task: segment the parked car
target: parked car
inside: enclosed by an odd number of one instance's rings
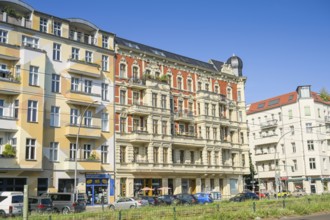
[[[229,199],[229,201],[238,202],[242,202],[246,200],[259,200],[259,199],[258,195],[252,192],[243,192],[245,193],[240,193]]]
[[[211,197],[213,200],[214,201],[220,201],[222,197],[221,193],[216,191],[211,191],[213,192],[209,192]]]
[[[199,204],[203,204],[212,203],[213,201],[213,199],[212,199],[210,194],[208,193],[197,193],[193,195],[196,197],[198,205]]]
[[[301,189],[298,189],[294,190],[291,194],[292,196],[297,197],[304,196],[308,194],[304,191],[306,190]]]
[[[266,198],[266,194],[261,192],[255,192],[261,200],[261,198]]]
[[[290,192],[286,190],[282,190],[282,191],[277,193],[277,196],[280,197],[290,197],[291,195],[291,193]]]
[[[163,201],[165,204],[170,205],[172,204],[175,199],[174,196],[170,195],[161,195],[163,196],[159,196],[158,199]]]
[[[23,205],[23,194],[22,192],[10,191],[3,191],[5,192],[0,192],[0,217],[15,216],[17,216],[22,215]]]
[[[190,205],[197,204],[197,199],[194,195],[190,194],[176,194],[178,195],[174,195],[174,197],[173,204],[176,205]]]
[[[143,199],[122,197],[122,198],[117,199],[115,202],[111,203],[110,204],[108,207],[110,210],[125,209],[140,208],[138,207],[146,206],[148,205],[148,201]]]
[[[162,205],[166,205],[164,201],[155,196],[144,196],[140,197],[144,200],[147,200],[149,204],[150,205],[157,206]]]
[[[29,206],[29,210],[30,212],[45,213],[52,213],[53,211],[53,203],[51,199],[52,198],[46,197],[29,197],[29,201],[28,202]]]
[[[67,214],[71,212],[81,212],[85,210],[86,210],[86,203],[84,199],[79,199],[76,201],[74,193],[45,193],[41,195],[44,197],[50,197],[53,203],[53,208],[55,212],[60,212],[64,214]]]

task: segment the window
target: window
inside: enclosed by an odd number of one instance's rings
[[[291,108],[288,112],[288,116],[290,120],[291,119],[293,118],[293,114]]]
[[[154,147],[153,151],[154,163],[159,163],[159,158],[158,160],[159,152],[159,147]]]
[[[219,165],[219,151],[215,151],[215,165]],[[243,158],[244,158],[244,157],[243,156]]]
[[[19,100],[15,100],[14,103],[14,118],[17,119],[18,119],[19,111]]]
[[[184,162],[184,150],[180,150],[180,163],[183,164]]]
[[[126,65],[121,63],[120,66],[120,78],[125,78],[126,76]]]
[[[16,65],[15,71],[16,73],[16,77],[21,77],[20,70],[21,70],[20,65]]]
[[[217,128],[213,128],[213,140],[217,140]]]
[[[206,139],[210,139],[210,127],[206,127]]]
[[[153,132],[154,134],[158,134],[158,120],[153,120]]]
[[[54,21],[53,27],[53,31],[54,35],[59,36],[61,36],[61,22]]]
[[[232,99],[232,89],[231,88],[227,88],[227,97],[228,99]]]
[[[23,38],[22,41],[24,46],[35,48],[39,48],[38,47],[39,40],[38,39],[26,36],[21,37]]]
[[[120,119],[120,131],[121,133],[125,133],[126,129],[126,118],[122,117]]]
[[[70,124],[73,125],[78,125],[78,121],[79,113],[78,109],[71,109],[70,112]]]
[[[102,99],[102,100],[106,101],[110,100],[108,98],[108,89],[109,85],[105,83],[102,83],[101,88],[102,92],[101,90],[102,95],[101,93]]]
[[[84,83],[84,92],[90,94],[92,93],[92,81],[90,80],[85,80]]]
[[[162,134],[165,135],[167,134],[167,122],[166,121],[162,121]]]
[[[26,152],[25,159],[28,160],[35,160],[35,154],[36,144],[36,140],[34,139],[27,138],[26,141]]]
[[[126,163],[126,146],[120,146],[120,163]]]
[[[93,61],[93,53],[90,51],[86,51],[85,54],[85,61],[89,63],[92,63]]]
[[[133,104],[135,105],[139,105],[139,92],[133,92]]]
[[[327,165],[326,158],[323,158],[323,169],[326,170],[327,170]]]
[[[104,35],[102,35],[102,47],[104,48],[108,48],[109,45],[108,44],[109,37]]]
[[[51,111],[50,122],[50,126],[57,127],[61,126],[60,125],[60,107],[55,106],[51,106]]]
[[[124,90],[120,90],[120,104],[125,105],[126,103],[126,91]]]
[[[28,112],[27,121],[30,122],[37,122],[37,104],[38,102],[36,101],[28,100]]]
[[[217,85],[214,86],[214,91],[215,93],[219,93],[219,86]]]
[[[202,83],[200,82],[198,82],[197,88],[199,91],[202,90]]]
[[[292,172],[294,172],[298,170],[297,160],[293,160]]]
[[[207,161],[208,165],[212,165],[211,158],[211,151],[207,151]]]
[[[60,89],[60,75],[56,74],[52,74],[52,82],[51,91],[55,93],[59,93]]]
[[[215,117],[216,115],[216,105],[214,104],[212,104],[212,116]]]
[[[84,148],[83,157],[85,159],[89,159],[89,158],[91,155],[91,145],[89,144],[84,144]]]
[[[139,79],[138,68],[139,67],[134,66],[133,69],[133,80],[135,80]]]
[[[207,82],[205,85],[205,90],[208,91],[209,91],[209,84]]]
[[[4,100],[0,100],[0,116],[4,116],[4,108],[3,110],[4,106]]]
[[[291,135],[294,135],[295,131],[294,133],[294,126],[290,126]]]
[[[7,40],[8,32],[4,30],[0,30],[0,43],[7,43]]]
[[[243,115],[242,111],[239,111],[238,114],[238,118],[239,122],[243,122]]]
[[[183,100],[179,100],[178,105],[178,112],[182,113],[183,111]]]
[[[177,84],[177,88],[180,90],[182,90],[182,79],[183,78],[179,77],[176,79],[178,80]]]
[[[295,153],[296,153],[296,146],[294,142],[291,143],[292,147],[292,152]]]
[[[60,57],[61,53],[61,45],[56,43],[54,43],[53,46],[53,60],[60,61],[61,59],[61,55]]]
[[[102,70],[104,71],[108,71],[108,56],[102,55]]]
[[[48,20],[45,18],[40,18],[40,32],[47,32],[47,24]]]
[[[71,80],[71,91],[78,91],[79,89],[79,78],[72,77]]]
[[[50,145],[50,158],[48,158],[52,161],[58,161],[58,147],[59,143],[57,142],[51,142]]]
[[[108,163],[108,146],[106,145],[101,145],[101,163]]]
[[[316,169],[316,165],[315,158],[309,158],[309,161],[310,169]]]
[[[109,131],[109,114],[107,113],[102,113],[101,119],[102,121],[102,131]]]
[[[133,119],[133,131],[138,131],[139,125],[139,119]]]
[[[312,133],[312,123],[306,123],[306,133]]]
[[[152,107],[157,107],[157,94],[156,93],[152,93]]]
[[[166,97],[168,96],[164,95],[161,95],[161,107],[162,109],[166,109]]]
[[[38,68],[39,67],[34,66],[30,66],[29,73],[29,85],[36,86],[40,85],[39,84]]]
[[[71,58],[74,60],[79,60],[79,49],[77,48],[72,47],[72,54]]]
[[[187,83],[188,91],[191,92],[192,92],[192,80],[190,79],[188,79]]]
[[[310,106],[305,106],[304,109],[305,116],[311,116]]]
[[[168,148],[163,148],[163,163],[166,163],[164,164],[168,163]]]
[[[241,91],[237,91],[237,101],[240,102],[242,101],[241,95]]]
[[[307,142],[308,150],[310,151],[314,151],[314,145],[313,140],[308,140]]]
[[[207,115],[209,115],[209,104],[207,103],[205,103],[205,115],[209,116]]]
[[[84,118],[84,125],[87,127],[91,127],[92,125],[92,112],[90,111],[85,111]]]
[[[193,115],[193,103],[189,102],[188,105],[188,115],[191,116]]]
[[[76,144],[74,143],[70,143],[70,158],[71,160],[76,158]]]

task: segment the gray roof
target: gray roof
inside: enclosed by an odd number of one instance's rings
[[[214,65],[218,72],[220,72],[222,67],[224,63],[224,62],[216,60],[211,59],[210,62],[211,63]]]
[[[213,72],[215,71],[217,72],[218,71],[216,67],[212,64],[207,62],[205,62],[191,58],[173,53],[146,45],[132,41],[118,37],[115,38],[115,43],[122,46],[129,47],[133,49],[138,50],[152,54],[159,55],[157,56],[162,56],[165,58],[176,60],[179,62],[185,63],[189,65],[195,66],[199,68],[203,68]]]

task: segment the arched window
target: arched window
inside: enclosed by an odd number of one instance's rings
[[[120,65],[120,78],[125,78],[126,76],[126,64],[122,63]]]
[[[227,89],[227,97],[228,99],[232,99],[232,90],[229,86]]]
[[[133,79],[139,79],[138,67],[137,66],[133,66],[133,72],[132,70],[133,74],[132,73],[133,77],[132,75]]]

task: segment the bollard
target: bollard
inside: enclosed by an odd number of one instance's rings
[[[285,198],[284,200],[283,198],[283,208],[286,208]]]
[[[255,214],[256,210],[256,204],[257,203],[253,202],[253,211]]]
[[[176,220],[176,207],[173,207],[173,219]]]
[[[122,215],[121,210],[119,211],[118,220],[121,220],[122,219]]]
[[[217,209],[218,213],[220,210],[220,206],[221,205],[217,204]]]

